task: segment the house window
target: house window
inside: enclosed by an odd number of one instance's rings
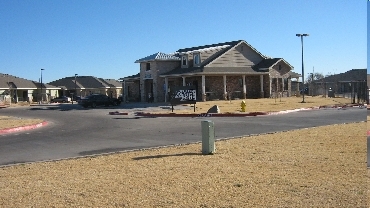
[[[185,67],[187,66],[187,57],[186,56],[182,56],[182,66]]]
[[[281,70],[281,65],[279,63],[278,69]]]
[[[149,71],[150,69],[150,63],[146,63],[146,71]]]
[[[193,57],[194,65],[199,65],[200,63],[200,54],[198,53],[194,54]]]

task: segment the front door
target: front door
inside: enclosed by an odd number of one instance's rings
[[[153,100],[153,81],[152,79],[148,79],[146,80],[145,81],[145,91],[146,95],[145,96],[147,100],[147,102],[149,102]]]

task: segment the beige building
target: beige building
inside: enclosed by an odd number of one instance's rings
[[[278,93],[283,96],[291,96],[291,82],[292,78],[297,79],[301,76],[296,73],[292,72],[293,68],[289,63],[282,58],[270,58],[263,55],[245,41],[239,40],[229,42],[179,49],[175,53],[167,54],[159,52],[138,60],[134,63],[140,63],[140,72],[135,75],[123,78],[124,98],[127,101],[137,101],[146,102],[149,97],[153,97],[155,102],[165,102],[169,101],[168,94],[174,86],[194,86],[197,92],[197,100],[202,101],[222,99],[232,99],[261,98],[270,97]]]

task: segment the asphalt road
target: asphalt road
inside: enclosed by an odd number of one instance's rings
[[[0,135],[0,165],[5,165],[37,161],[52,160],[127,150],[201,141],[201,120],[214,120],[216,138],[222,138],[279,131],[342,123],[366,121],[366,109],[354,108],[349,108],[345,110],[331,109],[311,110],[279,115],[259,116],[255,117],[201,118],[148,118],[119,115],[108,115],[110,111],[122,110],[122,107],[110,108],[84,109],[76,105],[63,104],[61,105],[25,107],[0,109],[0,114],[24,118],[40,118],[50,122],[47,126],[32,130],[8,134]]]

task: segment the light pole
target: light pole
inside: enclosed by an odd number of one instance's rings
[[[43,85],[42,76],[42,71],[46,69],[42,69],[40,70],[41,74],[41,80],[40,78],[41,86],[41,102],[40,105],[43,101],[42,90]]]
[[[305,93],[304,78],[304,68],[303,53],[303,37],[308,36],[310,35],[308,34],[296,34],[297,37],[301,37],[302,54],[302,76],[303,92],[303,98],[302,103],[305,103],[304,96],[305,98]]]
[[[76,85],[77,87],[76,82],[76,76],[79,74],[75,74],[75,78],[74,82],[75,88],[75,95],[77,98],[77,90],[76,87],[77,89]],[[72,103],[73,105],[74,98],[72,94]]]

